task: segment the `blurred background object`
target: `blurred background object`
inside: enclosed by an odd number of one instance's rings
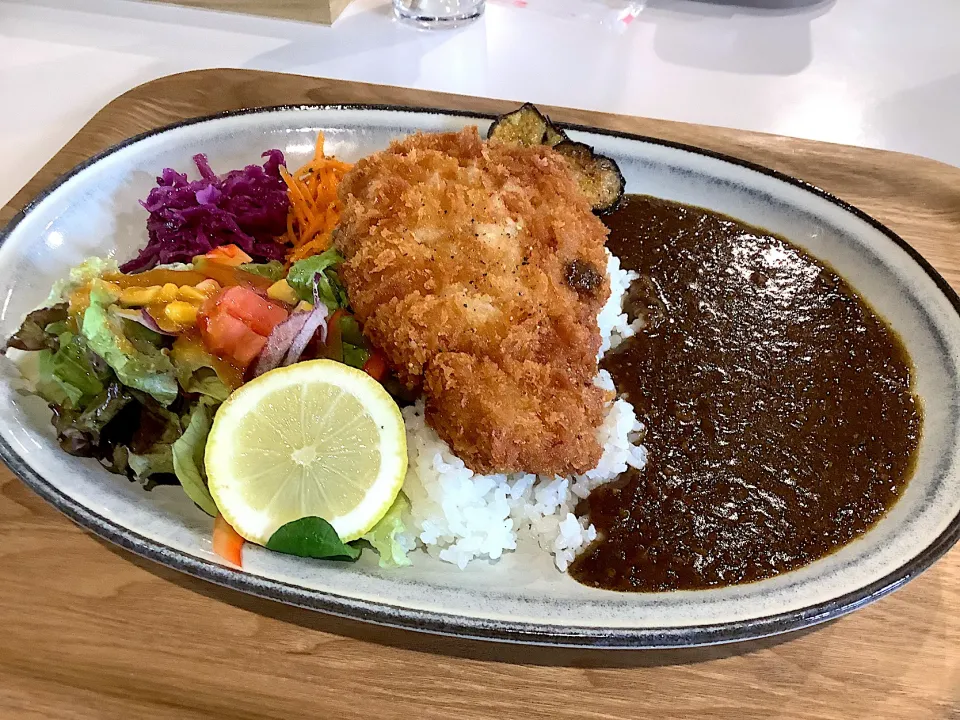
[[[276,18],[320,23],[331,25],[353,0],[148,0],[153,2],[219,11],[259,15]]]
[[[429,29],[455,28],[475,20],[481,16],[484,10],[485,0],[393,0],[395,12],[401,20],[422,28]]]

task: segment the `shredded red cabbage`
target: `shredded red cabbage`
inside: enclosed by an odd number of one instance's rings
[[[205,155],[198,154],[193,157],[202,179],[190,182],[185,174],[166,167],[157,179],[158,184],[140,204],[150,213],[147,223],[149,241],[136,258],[121,266],[122,272],[131,273],[147,270],[159,264],[186,262],[221,245],[236,244],[257,262],[285,259],[285,247],[275,239],[285,232],[289,203],[286,186],[278,170],[285,162],[282,151],[275,149],[262,153],[267,158],[263,165],[250,165],[218,177],[211,168]]]

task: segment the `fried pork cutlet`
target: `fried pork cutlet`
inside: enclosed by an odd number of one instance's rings
[[[607,232],[574,181],[562,157],[547,147],[514,147],[481,140],[475,127],[457,133],[416,135],[392,144],[389,149],[359,161],[339,185],[343,211],[335,241],[346,259],[341,272],[354,311],[371,341],[386,354],[396,374],[409,388],[423,388],[427,421],[475,473],[529,472],[547,475],[581,473],[596,466],[602,451],[596,436],[607,394],[594,385],[600,339],[596,316],[609,295],[604,246]]]

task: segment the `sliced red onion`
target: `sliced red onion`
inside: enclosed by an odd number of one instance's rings
[[[326,330],[327,308],[323,303],[319,303],[308,314],[308,318],[292,343],[288,352],[282,364],[286,366],[297,362],[316,332],[320,332],[321,342],[326,342]]]
[[[298,361],[312,338],[319,331],[321,335],[321,341],[325,341],[327,309],[322,303],[310,311],[294,313],[283,322],[274,327],[259,357],[253,372],[254,377],[281,366],[289,365]]]
[[[178,333],[169,332],[162,329],[155,320],[145,309],[139,311],[132,309],[115,308],[113,311],[116,316],[138,323],[159,334],[167,336],[176,337]]]
[[[315,334],[319,333],[321,342],[326,343],[327,329],[326,323],[328,312],[319,295],[319,273],[314,278],[313,286],[314,308],[310,311],[295,313],[291,315],[283,322],[274,327],[259,357],[253,373],[254,378],[280,366],[288,366],[298,361]]]
[[[259,357],[253,373],[254,377],[280,366],[290,347],[304,326],[310,314],[309,312],[299,312],[291,315],[283,322],[274,327]]]
[[[315,307],[321,306],[321,301],[319,291],[319,280],[322,273],[318,272],[313,277],[312,291],[313,295],[313,303]],[[325,337],[324,340],[325,343]]]

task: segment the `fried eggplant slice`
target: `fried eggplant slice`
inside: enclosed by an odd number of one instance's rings
[[[587,144],[565,140],[555,145],[554,150],[565,157],[573,170],[579,185],[590,201],[595,213],[602,214],[614,210],[619,204],[624,192],[625,181],[615,161],[608,157],[596,153]]]
[[[508,144],[518,144],[524,146],[544,145],[552,147],[568,139],[566,133],[551,122],[549,117],[540,112],[534,105],[527,103],[517,110],[500,116],[491,125],[487,135],[487,139],[496,139]]]
[[[517,110],[500,116],[491,125],[487,135],[488,139],[497,139],[504,143],[529,147],[544,144],[544,140],[549,124],[548,119],[532,104],[526,103]]]
[[[500,116],[491,125],[487,137],[509,144],[529,147],[540,145],[551,147],[566,158],[577,179],[578,184],[589,199],[595,213],[604,214],[612,211],[618,206],[624,193],[625,181],[615,161],[608,157],[595,153],[592,147],[569,139],[564,131],[556,126],[532,104],[526,103],[517,110]]]
[[[547,117],[547,126],[542,143],[550,147],[555,147],[560,143],[569,139],[564,131],[556,126]]]

